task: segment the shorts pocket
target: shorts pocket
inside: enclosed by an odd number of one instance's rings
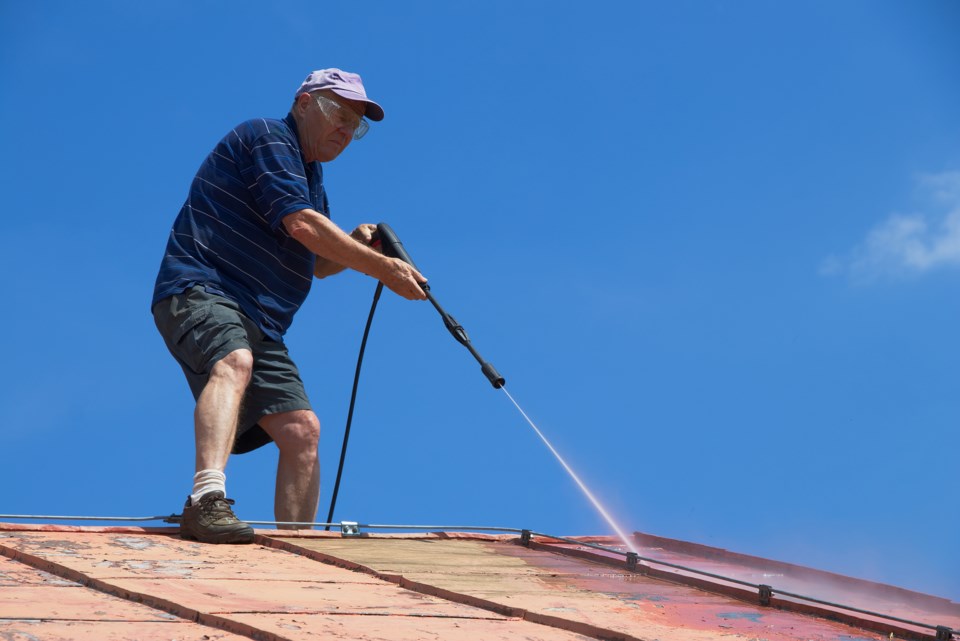
[[[172,319],[170,333],[164,333],[164,338],[171,353],[183,364],[197,374],[205,374],[207,355],[199,339],[199,328],[211,317],[211,306],[204,306],[193,310],[185,317],[178,319]]]

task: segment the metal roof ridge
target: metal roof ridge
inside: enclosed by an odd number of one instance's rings
[[[39,532],[133,533],[138,534],[171,535],[179,534],[179,526],[162,526],[150,527],[127,525],[88,526],[45,523],[13,523],[0,521],[0,531]],[[363,531],[351,538],[368,538],[427,539],[431,538],[498,541],[508,541],[517,540],[522,530],[517,529],[517,534],[491,534],[469,531],[450,531],[444,530],[417,532],[371,532]],[[309,528],[289,529],[254,528],[255,533],[267,536],[273,535],[288,538],[343,538],[341,531],[327,531]],[[569,536],[563,537],[537,533],[543,541],[558,542],[567,539],[589,543],[616,542],[620,539],[604,535]],[[394,526],[400,529],[404,526]]]

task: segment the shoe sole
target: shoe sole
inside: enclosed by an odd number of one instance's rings
[[[211,532],[199,534],[181,529],[180,534],[181,539],[192,540],[205,543],[222,544],[248,544],[254,541],[255,535],[253,530],[249,526],[232,530],[217,532]]]

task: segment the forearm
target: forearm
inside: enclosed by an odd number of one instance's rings
[[[356,240],[346,233],[324,216],[313,210],[305,209],[284,217],[283,224],[291,235],[317,256],[313,274],[320,278],[334,274],[347,267],[379,279],[389,267],[387,260],[382,255]]]
[[[284,217],[283,223],[288,232],[315,255],[314,273],[328,275],[344,268],[350,268],[375,278],[398,295],[411,300],[426,300],[426,294],[422,284],[426,284],[426,279],[416,268],[397,258],[387,257],[372,249],[366,244],[373,230],[373,225],[361,225],[353,232],[363,237],[364,242],[347,234],[321,214],[311,209],[304,209]]]

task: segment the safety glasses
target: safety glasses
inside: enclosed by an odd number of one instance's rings
[[[341,105],[334,100],[321,95],[315,96],[318,105],[326,118],[335,126],[346,130],[352,132],[352,138],[357,140],[362,138],[369,131],[369,125],[366,119],[356,114],[353,110],[348,107]]]

